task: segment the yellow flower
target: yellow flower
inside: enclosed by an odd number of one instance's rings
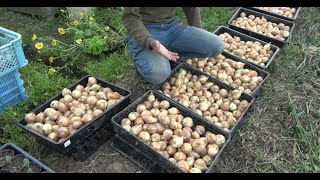
[[[38,49],[42,49],[43,47],[43,43],[41,42],[39,42],[35,44],[35,48]]]
[[[52,46],[56,46],[57,44],[57,42],[54,38],[52,41]]]
[[[77,21],[75,21],[73,22],[74,26],[78,26],[79,24],[79,22]]]
[[[61,35],[65,34],[65,30],[62,28],[58,28],[58,31]]]
[[[104,40],[107,40],[108,36],[106,36],[108,35],[104,36]]]
[[[105,30],[107,31],[111,28],[109,26],[105,26]]]
[[[73,14],[69,14],[69,18],[72,18],[73,16]]]
[[[34,41],[35,41],[37,37],[36,34],[33,34],[31,39]]]
[[[77,39],[76,42],[77,44],[81,44],[82,43],[82,39]]]
[[[59,9],[61,10],[59,11],[63,13],[65,11],[63,9]]]
[[[89,18],[90,21],[93,21],[94,19],[91,15]]]
[[[55,69],[51,67],[52,68],[49,68],[48,72],[49,74],[53,74],[57,71]]]
[[[49,62],[52,63],[54,59],[52,56],[50,57],[49,58]]]
[[[84,16],[84,13],[82,12],[81,11],[80,16]]]

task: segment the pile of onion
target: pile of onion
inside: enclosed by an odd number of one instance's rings
[[[27,113],[25,116],[26,126],[32,129],[54,141],[61,142],[70,135],[76,132],[80,128],[84,125],[91,122],[95,118],[101,115],[105,111],[123,99],[124,97],[118,93],[107,87],[101,87],[101,86],[94,77],[89,77],[88,82],[85,87],[82,85],[78,84],[72,92],[70,89],[64,88],[62,92],[63,98],[58,100],[54,100],[50,103],[50,107],[46,108],[43,112],[40,112],[36,114],[33,112]]]
[[[219,55],[215,57],[205,58],[195,58],[187,59],[186,62],[187,63],[206,73],[211,76],[215,77],[227,84],[245,93],[250,94],[254,91],[263,80],[262,76],[259,76],[257,72],[254,70],[244,68],[245,63],[233,61],[232,59],[229,59],[222,55]]]
[[[290,33],[290,27],[282,23],[274,23],[270,21],[268,21],[263,15],[261,18],[253,15],[252,14],[247,16],[247,14],[243,12],[241,12],[239,17],[234,20],[232,20],[232,24],[238,27],[252,31],[261,34],[265,35],[269,37],[277,39],[283,41],[287,39],[289,37]]]
[[[266,11],[280,15],[285,17],[292,18],[293,18],[296,12],[296,8],[284,7],[254,7],[265,11]]]
[[[178,167],[184,172],[195,173],[202,173],[207,171],[209,166],[210,166],[224,144],[226,140],[224,136],[220,134],[217,134],[207,131],[204,126],[194,123],[192,118],[183,116],[176,107],[172,107],[168,101],[164,100],[158,100],[152,92],[145,102],[138,104],[135,111],[130,112],[127,117],[121,120],[121,126],[128,131],[142,140],[152,148]]]
[[[161,86],[161,91],[166,95],[170,97],[174,100],[189,108],[212,123],[222,128],[226,131],[228,131],[232,128],[248,106],[249,105],[248,101],[244,100],[240,100],[242,92],[238,90],[229,91],[225,89],[220,87],[212,82],[208,81],[208,76],[202,75],[198,76],[193,74],[185,69],[181,68],[177,73]]]
[[[270,43],[263,45],[259,42],[255,41],[244,41],[239,38],[241,37],[235,36],[231,36],[229,33],[225,32],[219,35],[219,36],[224,42],[224,46],[226,51],[235,55],[243,59],[245,59],[259,65],[263,67],[266,66],[266,65],[271,58],[274,53],[271,49],[271,47]]]

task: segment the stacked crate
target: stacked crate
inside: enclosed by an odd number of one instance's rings
[[[25,57],[22,46],[22,42],[21,35],[17,33],[4,28],[0,27],[0,114],[6,109],[19,103],[27,98],[23,84],[23,80],[21,80],[19,72],[19,68],[20,68],[28,64],[28,62]]]

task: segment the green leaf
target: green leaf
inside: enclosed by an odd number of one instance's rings
[[[28,168],[27,173],[33,173],[33,172],[32,168]]]
[[[11,161],[12,159],[12,157],[10,156],[5,156],[6,161]]]
[[[30,162],[29,159],[25,158],[23,160],[23,164],[25,165],[29,165]]]

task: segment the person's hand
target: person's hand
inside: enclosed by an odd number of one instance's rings
[[[175,60],[179,59],[178,53],[172,52],[168,50],[157,40],[154,40],[150,42],[150,47],[153,48],[154,51],[168,59],[172,61],[177,61]]]

